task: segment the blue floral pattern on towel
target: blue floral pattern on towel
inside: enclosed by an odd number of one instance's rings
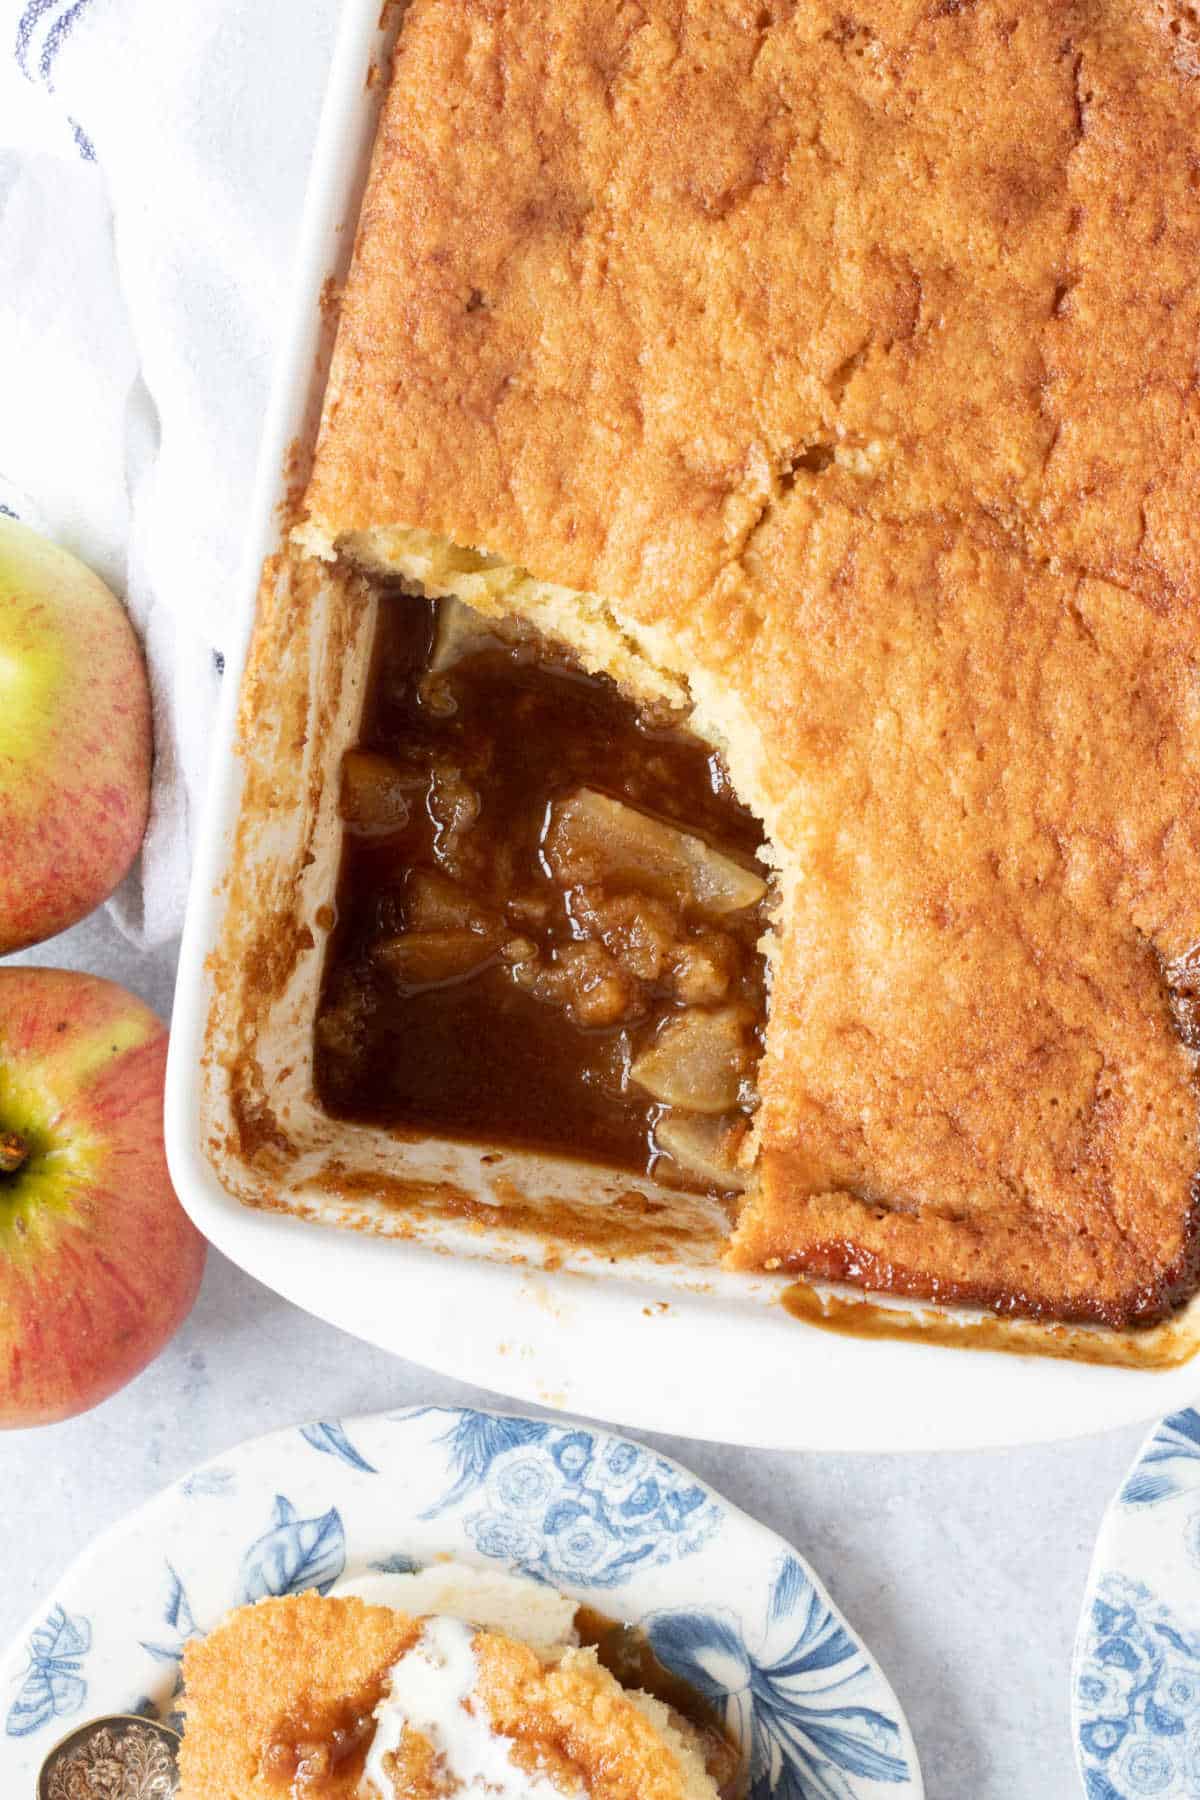
[[[94,0],[28,0],[18,20],[15,48],[17,66],[29,81],[43,84],[49,93],[54,93],[54,65],[66,42]],[[87,135],[75,120],[69,118],[68,122],[80,155],[86,161],[95,161],[95,150]]]

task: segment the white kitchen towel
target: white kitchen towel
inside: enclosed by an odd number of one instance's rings
[[[8,0],[0,0],[8,47],[0,41],[0,506],[26,516],[90,562],[125,598],[145,644],[154,693],[157,755],[150,827],[141,861],[113,905],[123,929],[144,943],[165,941],[179,930],[249,497],[274,345],[336,21],[337,0]]]

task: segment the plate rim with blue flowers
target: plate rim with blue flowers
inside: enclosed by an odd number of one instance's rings
[[[1075,1640],[1071,1676],[1072,1733],[1080,1779],[1088,1800],[1200,1800],[1200,1410],[1188,1406],[1164,1417],[1149,1431],[1129,1471],[1107,1509],[1096,1541]]]
[[[66,1572],[0,1661],[0,1775],[31,1781],[42,1756],[70,1725],[96,1713],[141,1711],[179,1723],[182,1651],[232,1605],[310,1588],[329,1593],[343,1576],[408,1569],[444,1556],[522,1571],[643,1629],[658,1657],[717,1706],[744,1754],[749,1800],[922,1800],[923,1788],[912,1734],[886,1678],[800,1554],[660,1451],[607,1429],[564,1419],[448,1406],[420,1406],[352,1419],[316,1421],[254,1438],[202,1465],[109,1529]]]

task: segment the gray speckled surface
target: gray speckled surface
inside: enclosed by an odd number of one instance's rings
[[[870,1458],[764,1453],[670,1438],[657,1441],[742,1506],[801,1548],[883,1662],[911,1719],[931,1800],[1069,1800],[1079,1792],[1068,1733],[1070,1648],[1092,1546],[1104,1507],[1136,1449],[1140,1429],[1076,1443],[1008,1452]],[[65,1565],[104,1527],[198,1461],[265,1429],[315,1416],[348,1415],[426,1399],[487,1404],[500,1398],[436,1377],[314,1321],[213,1254],[196,1311],[166,1353],[130,1387],[93,1413],[65,1424],[0,1438],[5,1517],[0,1643],[8,1639]],[[86,968],[126,983],[165,1015],[173,988],[174,952],[137,953],[99,916],[21,960]]]

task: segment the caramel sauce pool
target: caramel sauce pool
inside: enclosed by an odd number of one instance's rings
[[[741,1755],[726,1731],[723,1718],[697,1691],[659,1662],[643,1632],[584,1605],[576,1609],[575,1624],[582,1645],[595,1649],[599,1661],[623,1687],[641,1689],[675,1711],[693,1727],[700,1739],[708,1773],[716,1784],[722,1800],[739,1800]]]
[[[316,1030],[315,1077],[321,1106],[338,1118],[492,1144],[554,1151],[643,1175],[655,1166],[654,1124],[665,1109],[628,1079],[629,1062],[682,1007],[670,970],[682,955],[715,955],[725,987],[718,1001],[745,1019],[747,1069],[757,1061],[765,1002],[759,907],[713,925],[660,895],[649,900],[617,882],[564,892],[547,865],[546,833],[555,801],[585,787],[681,828],[755,870],[762,827],[735,799],[716,753],[668,718],[651,719],[605,678],[590,678],[527,636],[510,643],[487,639],[443,672],[429,672],[439,626],[438,603],[384,592],[360,744],[343,762],[344,847]],[[639,941],[620,965],[598,939],[625,904],[630,938],[657,928],[666,946],[657,966]],[[468,970],[454,967],[455,946],[437,911],[469,904],[483,952]],[[564,1002],[546,989],[574,968],[581,972]],[[536,975],[522,986],[512,963],[525,947]],[[649,976],[628,974],[629,954],[648,957]],[[407,959],[414,946],[428,959],[413,975]],[[580,893],[592,909],[590,927],[580,919]],[[357,786],[347,799],[348,770]]]
[[[1018,1317],[960,1319],[931,1310],[936,1303],[916,1301],[919,1312],[912,1313],[864,1300],[849,1300],[817,1290],[806,1282],[791,1283],[780,1295],[780,1306],[798,1321],[837,1335],[868,1340],[898,1340],[959,1350],[979,1350],[1014,1355],[1034,1355],[1072,1361],[1155,1368],[1176,1367],[1192,1353],[1189,1337],[1166,1334],[1159,1351],[1147,1353],[1135,1334],[1090,1333],[1040,1320],[1029,1322],[1036,1331],[1036,1341],[1026,1342],[1020,1334],[1024,1321]]]
[[[262,1750],[260,1770],[267,1787],[290,1800],[317,1800],[317,1796],[351,1795],[360,1781],[375,1730],[374,1711],[384,1690],[382,1676],[362,1692],[316,1711],[299,1711],[285,1715]]]

